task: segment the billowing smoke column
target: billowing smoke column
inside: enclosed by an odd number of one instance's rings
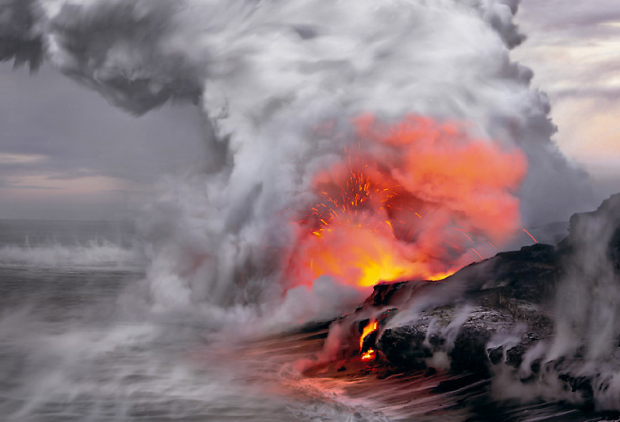
[[[358,119],[355,138],[358,142],[356,150],[346,152],[346,161],[316,175],[314,185],[319,201],[312,206],[310,216],[300,222],[298,244],[292,255],[291,271],[286,279],[309,283],[323,273],[338,277],[342,281],[361,286],[372,286],[378,282],[417,278],[428,279],[442,278],[482,255],[475,248],[493,253],[495,246],[489,240],[499,244],[516,231],[520,220],[517,200],[512,193],[518,186],[525,172],[525,160],[519,152],[502,152],[488,142],[470,140],[453,124],[439,125],[429,119],[410,115],[394,125],[379,124],[371,115]]]
[[[409,236],[429,237],[432,232],[442,231],[441,241],[451,242],[444,231],[464,225],[485,241],[500,241],[519,223],[514,192],[521,201],[520,209],[526,224],[562,217],[555,210],[573,211],[587,192],[580,173],[571,169],[549,138],[555,130],[547,115],[550,108],[544,95],[530,88],[531,70],[509,60],[509,50],[523,41],[512,21],[518,4],[517,0],[382,0],[325,2],[316,0],[31,0],[0,0],[0,59],[37,64],[42,54],[58,70],[102,94],[112,103],[138,115],[172,100],[194,102],[205,111],[205,145],[211,157],[202,174],[164,180],[160,197],[151,204],[144,226],[151,242],[150,295],[158,307],[184,309],[192,303],[228,304],[257,302],[282,290],[276,281],[312,264],[294,255],[301,248],[308,252],[314,245],[303,236],[321,229],[315,222],[297,223],[312,216],[312,206],[324,203],[320,187],[330,190],[341,173],[367,178],[374,190],[386,181],[400,185],[385,187],[400,200],[373,198],[380,206],[392,206],[378,230],[391,230],[392,248],[404,246],[394,259],[419,262],[420,248],[431,248],[419,271],[406,271],[398,276],[428,276],[451,270],[466,254],[444,255],[446,242],[415,243]],[[435,132],[453,126],[443,138],[454,138],[450,148],[428,146],[437,136],[423,136],[414,142],[395,140],[360,117],[371,115],[380,125],[400,125],[417,116]],[[408,210],[399,219],[396,205],[404,205],[433,223],[412,226]],[[471,180],[452,173],[465,160],[476,173]],[[455,184],[453,193],[445,194],[442,183]],[[528,176],[516,192],[527,160]],[[450,152],[466,143],[473,151]],[[382,154],[398,157],[395,167]],[[495,194],[502,198],[498,204],[486,201]],[[456,202],[455,192],[462,192],[465,203]],[[409,177],[407,166],[420,168]],[[288,286],[309,280],[287,280]],[[438,179],[425,178],[435,171]],[[496,219],[506,210],[506,220]]]

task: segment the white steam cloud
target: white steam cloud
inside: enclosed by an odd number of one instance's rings
[[[273,282],[279,275],[282,249],[294,240],[288,222],[297,209],[312,200],[308,187],[315,172],[341,157],[352,117],[370,112],[384,119],[398,119],[409,113],[467,122],[470,135],[490,139],[503,146],[520,148],[528,157],[529,173],[520,192],[523,219],[529,224],[565,218],[590,195],[582,173],[571,168],[550,139],[556,129],[548,118],[549,104],[544,94],[530,88],[531,70],[510,60],[509,51],[523,40],[512,20],[518,6],[518,0],[381,0],[357,1],[205,0],[0,0],[0,59],[37,65],[41,56],[66,75],[99,92],[112,103],[134,114],[144,113],[170,100],[192,101],[203,109],[207,125],[205,145],[211,157],[202,174],[166,180],[143,225],[151,243],[151,298],[157,305],[184,309],[193,303],[228,304],[252,304],[281,291]],[[313,129],[329,120],[340,136],[324,138]]]

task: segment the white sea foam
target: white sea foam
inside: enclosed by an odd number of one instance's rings
[[[64,269],[79,269],[90,268],[105,269],[138,268],[145,265],[143,257],[137,249],[120,246],[112,242],[101,240],[93,240],[83,244],[69,245],[53,244],[32,246],[28,245],[21,246],[9,245],[0,247],[0,266],[30,267]]]

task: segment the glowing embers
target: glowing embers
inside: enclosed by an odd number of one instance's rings
[[[373,349],[369,349],[368,351],[362,354],[361,359],[364,360],[371,360],[375,358],[376,357],[376,353]]]
[[[368,360],[372,359],[376,356],[376,352],[371,348],[364,352],[364,341],[366,337],[377,330],[378,324],[376,321],[370,321],[366,327],[364,327],[362,334],[360,338],[360,353],[362,353],[361,358],[363,360]]]
[[[298,224],[298,242],[289,264],[290,278],[306,284],[321,275],[329,275],[343,282],[358,286],[371,286],[379,282],[418,278],[425,279],[444,279],[459,268],[492,252],[493,243],[502,243],[519,228],[518,199],[512,194],[518,187],[526,169],[525,158],[517,151],[505,152],[489,141],[469,139],[455,124],[439,124],[430,119],[411,115],[395,125],[385,125],[368,116],[356,120],[355,150],[346,150],[342,161],[315,176],[313,186],[316,199]]]
[[[395,280],[406,276],[411,273],[412,262],[404,256],[404,252],[395,241],[393,224],[400,224],[391,220],[389,208],[394,206],[401,189],[390,180],[382,180],[381,176],[367,166],[360,163],[357,168],[346,167],[335,169],[332,173],[317,177],[317,186],[320,186],[320,200],[312,209],[312,213],[306,222],[312,229],[311,235],[316,238],[305,242],[305,252],[310,258],[310,268],[313,279],[317,275],[328,274],[352,282],[360,286],[372,286],[380,280]]]

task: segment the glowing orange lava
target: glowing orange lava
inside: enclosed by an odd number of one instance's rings
[[[372,349],[370,349],[365,353],[361,356],[362,361],[363,360],[368,360],[372,359],[376,356],[376,352]]]
[[[360,338],[360,349],[362,349],[364,340],[368,335],[375,331],[376,331],[378,324],[377,322],[369,322],[369,323],[363,330],[362,334]]]
[[[328,275],[348,284],[365,287],[381,282],[415,278],[433,280],[445,278],[466,264],[494,253],[493,243],[500,244],[519,229],[519,204],[514,192],[519,186],[526,169],[526,160],[519,151],[505,151],[490,141],[470,139],[457,124],[436,122],[431,119],[412,115],[395,124],[387,125],[368,115],[356,120],[355,148],[347,150],[342,161],[316,175],[313,183],[316,200],[303,215],[298,225],[298,241],[288,267],[289,279],[308,284],[321,275]]]
[[[371,321],[363,330],[362,334],[360,338],[360,352],[363,352],[363,347],[364,339],[373,332],[377,330],[378,324],[376,321],[374,322]],[[361,359],[364,360],[368,360],[374,358],[376,353],[372,348],[362,354]]]

